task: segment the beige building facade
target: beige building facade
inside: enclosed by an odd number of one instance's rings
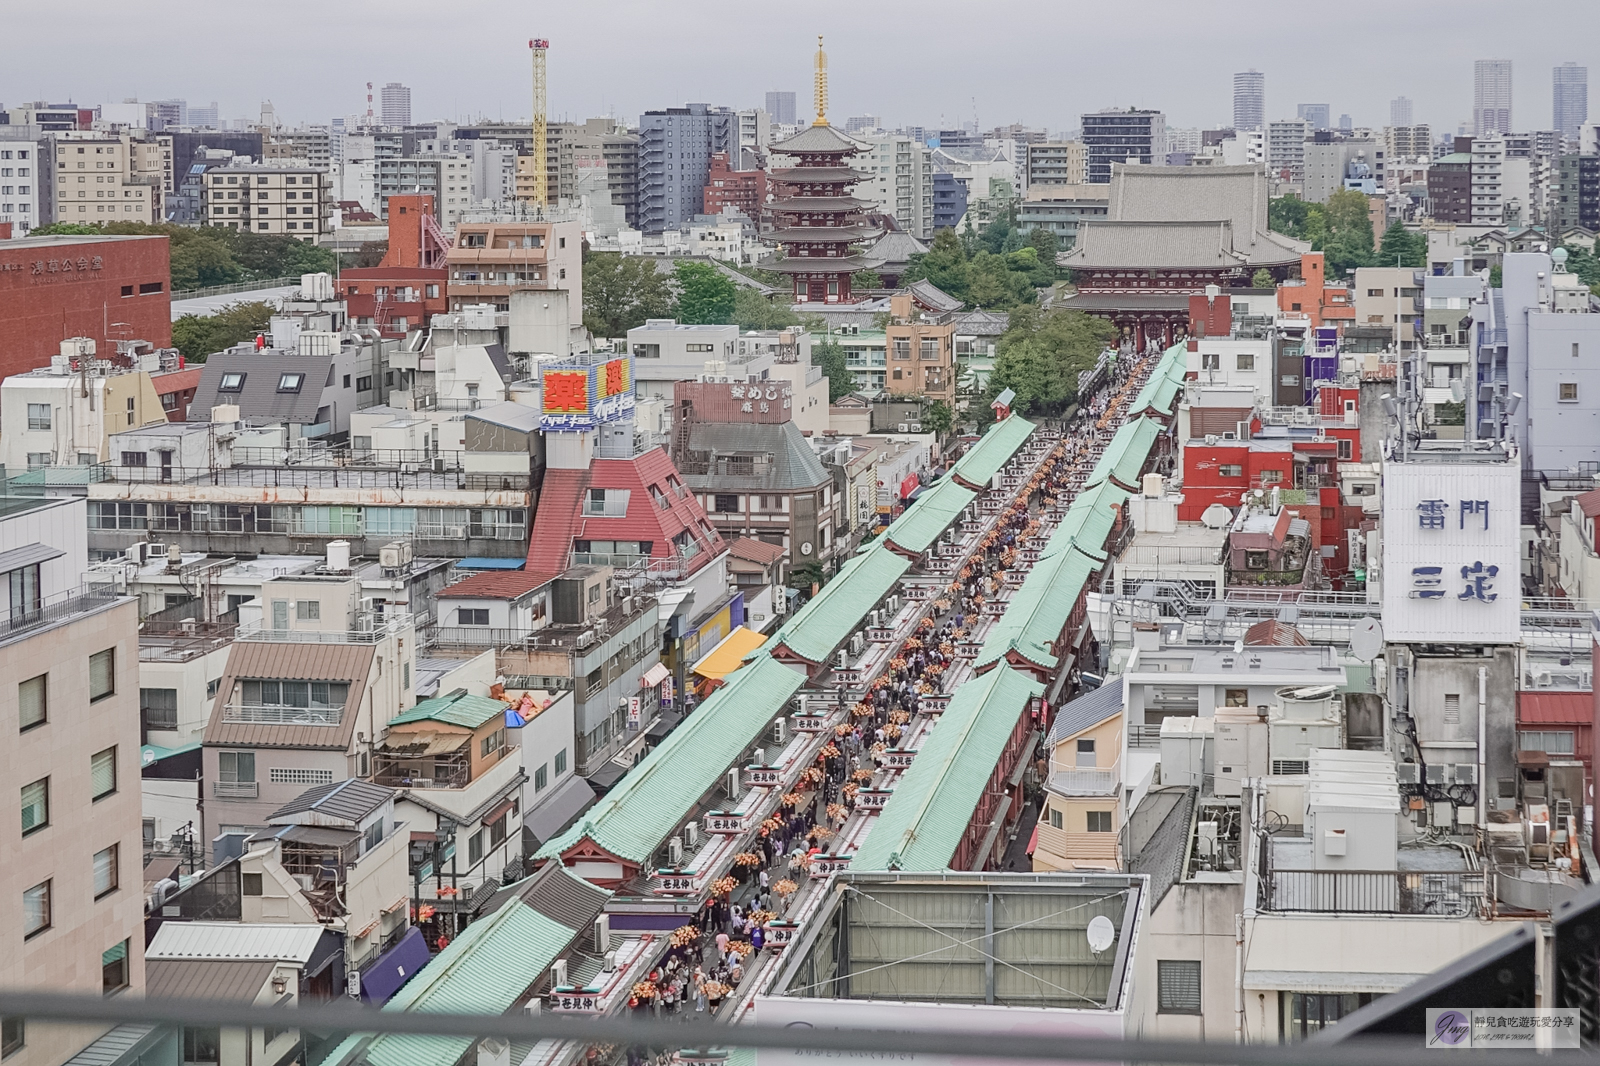
[[[53,149],[52,221],[92,224],[115,222],[155,223],[164,220],[164,190],[166,179],[159,143],[154,148],[125,136],[86,132],[58,133]],[[170,139],[166,149],[168,158],[171,152]]]
[[[291,236],[310,243],[329,231],[333,207],[331,177],[328,173],[308,166],[260,164],[237,164],[207,172],[205,178],[203,216],[208,224],[236,229],[249,229],[259,233]]]

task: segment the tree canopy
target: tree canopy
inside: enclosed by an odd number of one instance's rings
[[[997,219],[981,234],[964,239],[948,228],[937,231],[928,252],[913,255],[901,280],[902,286],[924,279],[969,307],[1003,310],[1037,302],[1036,289],[1050,286],[1058,277],[1054,261],[1054,236],[1046,231],[1036,243],[1031,236],[1027,244],[1010,224]]]
[[[737,285],[715,267],[707,263],[691,261],[680,261],[675,265],[674,280],[678,293],[678,319],[685,324],[728,324],[734,319]]]
[[[1016,409],[1024,413],[1057,414],[1077,398],[1077,374],[1093,368],[1101,351],[1116,336],[1112,324],[1077,311],[1046,312],[1034,307],[1021,307],[1011,312],[1009,327],[999,340],[995,365],[988,384],[990,397],[1009,387],[1017,393]]]
[[[594,336],[604,338],[623,337],[631,329],[653,318],[674,318],[676,314],[671,279],[656,269],[656,261],[650,258],[606,252],[588,254],[583,267],[584,305],[583,309],[584,325]]]
[[[1309,203],[1291,195],[1272,200],[1269,206],[1269,225],[1272,230],[1311,243],[1313,250],[1325,252],[1328,278],[1341,278],[1349,269],[1371,266],[1394,266],[1397,254],[1403,266],[1423,268],[1426,258],[1426,238],[1395,223],[1386,231],[1380,248],[1374,248],[1369,198],[1357,190],[1341,189],[1333,193],[1326,204]]]
[[[338,267],[334,252],[286,235],[272,235],[220,227],[190,227],[166,224],[117,222],[93,225],[61,223],[35,228],[33,235],[159,235],[169,237],[171,264],[170,289],[178,292],[205,287],[323,272],[334,273]]]
[[[174,322],[172,328],[173,345],[191,362],[204,362],[209,355],[253,338],[268,327],[274,307],[264,302],[240,302],[229,305],[211,316],[185,315]]]
[[[740,285],[735,294],[732,321],[744,330],[773,330],[789,328],[799,324],[799,318],[787,304],[774,301],[757,290]]]
[[[856,391],[855,378],[849,366],[842,345],[829,338],[815,343],[812,348],[811,359],[812,365],[820,367],[829,383],[829,403],[833,402]]]

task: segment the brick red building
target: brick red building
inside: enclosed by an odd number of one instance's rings
[[[389,222],[388,250],[378,267],[343,269],[337,282],[353,324],[374,327],[386,338],[403,338],[408,331],[426,327],[432,315],[447,312],[447,272],[443,260],[448,247],[434,217],[434,195],[429,194],[393,195],[388,200]]]
[[[170,251],[167,236],[45,236],[0,240],[0,339],[0,378],[49,365],[63,339],[81,336],[95,339],[99,353],[114,352],[116,340],[145,340],[157,347],[171,346]]]
[[[719,214],[726,208],[736,209],[759,223],[768,192],[767,174],[764,170],[737,171],[730,169],[728,153],[714,153],[711,158],[710,171],[703,195],[705,214]]]

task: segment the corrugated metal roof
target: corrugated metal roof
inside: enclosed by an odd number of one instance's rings
[[[145,951],[145,959],[197,959],[247,961],[284,961],[303,965],[310,960],[323,933],[321,925],[218,922],[182,922],[168,921],[162,925]]]
[[[384,1006],[383,1010],[428,1013],[473,1013],[499,1015],[512,1007],[572,942],[579,931],[555,921],[518,902],[509,902],[495,913],[470,925]],[[471,1037],[438,1037],[407,1035],[379,1035],[367,1046],[362,1058],[373,1066],[452,1066],[475,1042]]]
[[[1036,428],[1034,424],[1018,415],[1013,414],[990,428],[950,469],[950,475],[978,488],[986,488],[993,477],[1015,454]]]
[[[513,896],[546,917],[577,930],[587,929],[603,909],[612,894],[574,875],[558,863],[546,863],[536,874],[499,889],[482,912],[487,914],[497,912]]]
[[[872,606],[890,592],[910,568],[910,561],[879,544],[844,564],[837,575],[783,625],[765,647],[774,648],[783,645],[809,662],[821,663],[852,634]]]
[[[111,1066],[126,1061],[125,1057],[139,1052],[143,1045],[154,1045],[170,1031],[165,1026],[159,1027],[154,1024],[126,1023],[112,1028],[66,1061],[62,1066]]]
[[[763,474],[747,476],[733,475],[722,472],[684,474],[685,483],[697,491],[708,492],[749,490],[786,491],[811,489],[830,482],[830,476],[794,422],[770,423],[731,423],[694,421],[689,428],[689,452],[708,453],[712,456],[771,454],[772,461]]]
[[[554,580],[554,575],[526,570],[485,570],[445,588],[438,593],[438,598],[478,598],[502,600],[512,600],[529,593]]]
[[[725,773],[785,706],[806,680],[802,674],[758,652],[757,657],[729,676],[727,683],[686,717],[667,737],[630,771],[576,825],[538,850],[536,859],[555,858],[585,837],[611,854],[635,863],[643,864],[688,815],[705,792]]]
[[[969,504],[978,497],[978,493],[947,477],[930,490],[925,492],[898,518],[885,530],[884,539],[910,552],[920,553],[929,549],[943,532],[950,527]]]
[[[1087,488],[1113,478],[1125,487],[1137,487],[1140,474],[1155,442],[1164,430],[1161,423],[1146,417],[1141,417],[1120,427],[1085,483]]]
[[[219,688],[205,736],[207,745],[273,748],[311,748],[348,750],[358,716],[354,711],[361,703],[375,652],[373,644],[325,644],[240,641],[231,646],[225,675]],[[231,694],[237,678],[257,678],[344,681],[350,683],[344,713],[338,726],[256,724],[222,721],[223,706]]]
[[[924,871],[944,870],[955,853],[985,787],[1028,699],[1042,693],[1044,687],[1009,669],[996,669],[958,687],[947,709],[925,739],[877,821],[851,861],[852,869]]]
[[[1043,558],[1051,558],[1075,548],[1086,555],[1101,560],[1105,558],[1105,545],[1116,522],[1121,507],[1132,494],[1108,480],[1079,492],[1041,554]]]
[[[1593,693],[1589,690],[1573,691],[1520,691],[1517,695],[1517,716],[1519,724],[1547,724],[1593,726],[1594,718]]]
[[[475,730],[507,710],[507,704],[501,701],[465,693],[437,697],[419,702],[389,721],[390,726],[423,721],[436,721]]]
[[[1053,667],[1058,659],[1051,647],[1060,636],[1084,586],[1097,564],[1079,552],[1072,551],[1041,559],[1010,601],[1005,612],[990,632],[975,662],[975,668],[982,669],[1004,658],[1014,650],[1027,661],[1042,667]]]
[[[507,401],[485,405],[467,414],[466,418],[470,420],[475,419],[498,426],[522,432],[535,432],[539,429],[541,414],[540,409],[531,405]]]
[[[268,981],[278,964],[272,961],[246,961],[191,959],[151,959],[146,964],[146,995],[151,998],[217,999],[249,1003],[254,1001]]]
[[[1069,701],[1058,709],[1047,741],[1052,746],[1121,713],[1124,706],[1125,677],[1117,677]]]
[[[310,812],[355,825],[392,800],[397,791],[386,786],[357,779],[348,779],[307,789],[268,817],[269,824],[288,824],[298,821],[293,816]]]
[[[1138,412],[1152,406],[1166,414],[1171,414],[1171,407],[1157,404],[1157,393],[1170,386],[1176,373],[1176,380],[1181,381],[1186,373],[1186,342],[1179,342],[1167,349],[1131,406],[1129,411]]]

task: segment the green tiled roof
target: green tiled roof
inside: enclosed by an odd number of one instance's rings
[[[423,721],[435,721],[471,729],[475,729],[487,723],[497,715],[503,715],[507,708],[505,703],[484,697],[463,693],[458,695],[438,697],[421,701],[391,720],[389,724],[394,725]]]
[[[1167,415],[1172,413],[1171,403],[1185,377],[1187,369],[1186,352],[1186,342],[1179,342],[1166,350],[1159,362],[1129,410],[1136,412],[1152,407]]]
[[[918,754],[895,788],[894,793],[851,862],[852,869],[928,872],[947,868],[969,824],[980,797],[1029,697],[1041,694],[1043,687],[1011,669],[997,669],[959,686],[949,706],[919,747]]]
[[[543,845],[534,858],[554,858],[585,837],[617,857],[643,865],[681,823],[706,791],[714,785],[780,712],[805,681],[804,674],[771,658],[763,650],[727,677],[726,683],[675,728],[569,831]]]
[[[1118,510],[1131,494],[1107,479],[1096,486],[1081,491],[1076,497],[1041,554],[1042,558],[1049,558],[1063,553],[1074,547],[1100,560],[1104,559],[1106,542],[1115,523]]]
[[[821,663],[857,629],[861,620],[874,605],[892,590],[910,567],[910,561],[879,544],[843,564],[838,575],[783,625],[763,647],[774,648],[782,644],[809,662]]]
[[[919,553],[928,550],[945,530],[949,528],[964,509],[977,497],[977,493],[946,477],[933,488],[926,491],[896,520],[885,531],[884,538],[906,550]]]
[[[1126,486],[1137,486],[1139,476],[1156,440],[1165,428],[1160,423],[1145,416],[1124,424],[1117,432],[1086,481],[1086,486],[1094,486],[1113,476]]]
[[[1081,552],[1063,550],[1052,556],[1041,559],[1009,602],[1005,612],[990,632],[976,659],[975,668],[981,669],[1002,659],[1013,650],[1021,654],[1028,662],[1051,667],[1058,661],[1050,646],[1060,635],[1090,574],[1099,564]],[[1001,668],[990,672],[1012,672]]]
[[[1035,429],[1035,424],[1014,414],[990,428],[950,469],[950,474],[957,474],[973,485],[985,485],[1012,457]]]
[[[496,1015],[506,1012],[573,942],[580,932],[547,917],[514,897],[492,915],[471,924],[382,1008],[386,1011],[429,1013],[472,1013]],[[388,1034],[375,1036],[360,1057],[372,1066],[453,1066],[475,1042],[472,1038]],[[331,1066],[347,1061],[361,1035],[352,1035],[325,1060]]]

